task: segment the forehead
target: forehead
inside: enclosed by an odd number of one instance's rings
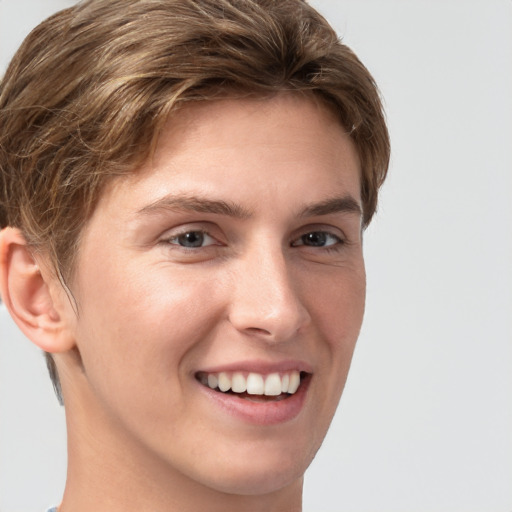
[[[196,196],[211,194],[243,199],[240,184],[251,186],[278,201],[284,198],[283,191],[288,192],[287,198],[292,199],[294,189],[299,197],[307,182],[316,184],[303,193],[324,195],[340,195],[335,189],[346,189],[359,201],[360,165],[356,149],[337,117],[321,100],[311,95],[280,93],[270,98],[248,99],[230,99],[192,103],[174,112],[161,131],[154,151],[144,164],[133,173],[114,182],[114,190],[124,189],[120,197],[129,195],[135,212],[167,193],[192,193]],[[110,202],[113,198],[107,189],[100,202]],[[256,205],[258,201],[255,194],[252,202]],[[311,197],[312,202],[321,198]]]
[[[289,136],[289,142],[300,142],[300,138],[307,139],[314,133],[322,132],[326,144],[337,144],[340,133],[345,131],[336,115],[324,100],[311,94],[283,92],[269,97],[241,98],[230,98],[221,100],[190,103],[171,114],[158,139],[156,156],[163,155],[170,151],[200,143],[204,147],[204,143],[229,146],[236,150],[242,147],[246,150],[264,144],[271,144],[279,141],[286,134],[278,132],[285,129]],[[289,128],[294,125],[298,128],[290,132]]]
[[[280,159],[294,159],[298,169],[301,158],[305,161],[315,158],[323,162],[329,158],[336,159],[342,175],[343,168],[350,166],[360,166],[356,150],[344,128],[337,117],[324,101],[315,96],[296,93],[280,93],[270,98],[234,99],[192,103],[174,113],[169,119],[158,137],[155,151],[135,175],[135,179],[166,165],[170,158],[196,160],[209,156],[208,166],[212,169],[227,162],[214,159],[215,155],[222,152],[224,159],[231,157],[233,163],[243,159],[245,165],[252,155],[262,160],[264,156],[278,164]],[[190,166],[184,169],[173,169],[178,173],[193,173],[194,167]]]

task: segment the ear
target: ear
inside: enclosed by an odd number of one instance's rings
[[[13,319],[25,335],[35,344],[46,352],[54,353],[67,351],[74,346],[74,339],[71,328],[74,322],[74,314],[66,294],[60,282],[43,262],[41,257],[36,258],[30,249],[23,235],[17,228],[5,228],[0,233],[0,294]]]

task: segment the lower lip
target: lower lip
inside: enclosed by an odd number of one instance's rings
[[[301,384],[296,393],[288,397],[278,401],[258,402],[253,402],[247,399],[241,398],[235,394],[225,393],[213,390],[199,383],[198,384],[203,392],[217,405],[229,414],[238,418],[248,423],[258,425],[275,425],[290,421],[297,417],[301,411],[303,407],[309,386],[311,375],[308,375],[302,379]]]

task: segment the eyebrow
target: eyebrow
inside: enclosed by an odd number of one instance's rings
[[[239,219],[246,219],[251,217],[252,213],[237,203],[229,201],[208,199],[199,196],[179,195],[168,195],[138,210],[138,214],[146,215],[156,213],[163,211],[185,211],[223,215]],[[340,213],[354,213],[362,217],[362,209],[359,202],[349,195],[331,198],[324,201],[307,206],[299,212],[299,216],[303,218]]]
[[[359,202],[349,195],[341,197],[334,197],[318,203],[316,203],[306,207],[300,214],[301,217],[305,217],[320,216],[339,213],[356,213],[359,217],[363,215],[362,207],[360,206]]]
[[[223,215],[240,219],[245,219],[251,216],[250,212],[239,205],[233,202],[221,200],[214,200],[196,196],[180,195],[168,195],[140,209],[137,213],[142,214],[150,214],[168,210],[173,211],[185,211],[216,214]]]

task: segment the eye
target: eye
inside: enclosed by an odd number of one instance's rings
[[[340,244],[344,243],[342,239],[335,235],[331,233],[323,231],[314,231],[302,235],[299,239],[292,243],[292,246],[327,247],[331,247]]]
[[[216,240],[207,233],[203,231],[197,230],[192,230],[194,231],[189,231],[179,234],[168,239],[167,242],[173,245],[178,245],[185,248],[196,248],[203,247],[216,244]]]

